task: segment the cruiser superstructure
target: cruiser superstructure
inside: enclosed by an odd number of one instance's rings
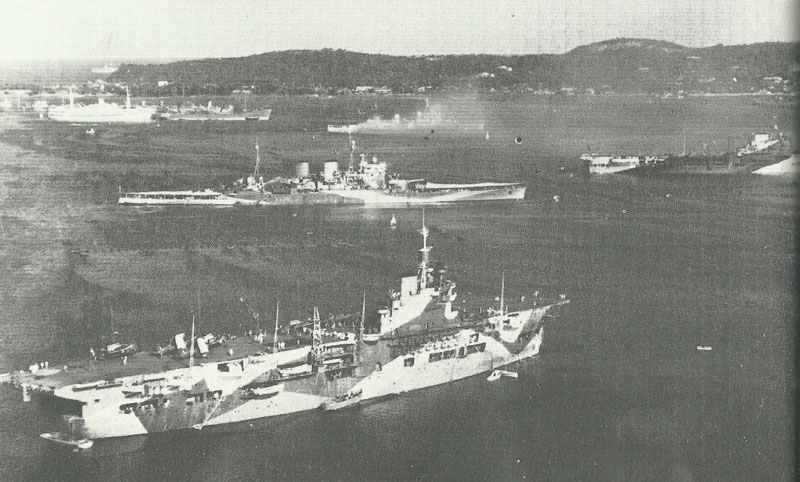
[[[324,329],[315,308],[310,343],[281,351],[274,341],[272,353],[261,340],[242,337],[212,349],[195,334],[193,322],[188,364],[185,358],[162,359],[151,354],[139,353],[131,356],[131,369],[120,372],[119,365],[96,365],[90,370],[68,369],[15,374],[9,377],[26,392],[42,387],[64,407],[64,430],[42,435],[46,440],[71,447],[87,449],[93,440],[186,429],[202,430],[209,427],[317,409],[336,410],[388,396],[441,384],[488,372],[538,354],[542,343],[544,314],[568,301],[563,299],[528,310],[510,313],[501,306],[499,314],[467,324],[452,306],[456,296],[455,284],[447,279],[444,265],[430,262],[429,232],[423,220],[421,256],[415,274],[400,279],[399,291],[393,291],[386,307],[379,309],[376,321],[366,328],[374,337],[374,343],[365,343],[364,304],[358,328],[343,333]]]

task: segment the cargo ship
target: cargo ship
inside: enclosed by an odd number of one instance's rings
[[[648,168],[659,164],[664,161],[664,157],[656,156],[615,155],[583,154],[580,158],[587,167],[589,174],[601,175],[606,174],[615,174],[642,168]]]
[[[257,173],[260,162],[258,145],[256,148],[256,166],[252,175],[239,179],[228,189],[223,192],[209,191],[148,191],[122,193],[117,202],[123,205],[222,205],[261,206],[303,204],[341,204],[410,206],[424,204],[440,204],[457,202],[519,200],[524,199],[527,187],[523,183],[511,182],[446,183],[430,182],[424,179],[402,179],[396,175],[388,175],[386,162],[379,162],[374,155],[370,161],[365,154],[361,154],[358,166],[354,165],[352,153],[348,169],[341,171],[337,161],[326,161],[321,172],[310,174],[308,161],[296,163],[294,177],[277,177],[266,181]]]
[[[47,117],[51,120],[60,122],[81,123],[118,123],[135,124],[152,122],[157,108],[148,106],[136,106],[132,105],[129,91],[126,92],[126,101],[124,106],[113,103],[106,103],[103,98],[98,98],[98,103],[87,105],[75,105],[74,94],[70,88],[69,95],[69,104],[47,108]]]
[[[232,105],[228,105],[227,107],[215,106],[212,101],[208,101],[206,107],[193,105],[173,107],[161,108],[156,116],[159,120],[180,121],[266,121],[270,119],[272,109],[254,110],[247,110],[246,108],[239,111]]]
[[[332,411],[381,400],[386,397],[483,374],[537,355],[543,340],[543,323],[548,312],[569,302],[564,296],[524,311],[509,313],[503,309],[489,317],[465,317],[453,308],[457,286],[447,278],[444,264],[429,262],[428,232],[423,220],[421,258],[414,274],[401,278],[398,291],[393,291],[386,306],[378,310],[376,319],[365,320],[365,300],[359,320],[350,330],[333,331],[324,327],[315,308],[312,322],[311,342],[286,349],[274,337],[271,351],[262,336],[233,338],[211,347],[207,337],[196,337],[193,321],[187,360],[184,356],[187,344],[183,334],[177,336],[171,349],[158,349],[158,354],[136,353],[120,362],[92,361],[89,368],[75,365],[9,373],[3,380],[22,388],[24,398],[35,392],[48,399],[61,411],[64,428],[41,436],[51,444],[78,450],[89,450],[97,440],[180,430],[204,430],[229,424],[314,410]],[[373,342],[364,342],[369,334]]]

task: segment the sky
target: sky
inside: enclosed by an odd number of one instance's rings
[[[0,60],[163,59],[241,56],[277,50],[331,48],[400,55],[489,53],[504,54],[561,53],[583,44],[620,37],[637,37],[671,41],[688,46],[730,45],[769,41],[795,41],[793,0],[341,0],[16,0],[3,0],[0,6]]]

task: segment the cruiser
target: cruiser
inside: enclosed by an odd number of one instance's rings
[[[441,183],[430,182],[423,179],[403,179],[387,173],[387,164],[374,157],[370,160],[363,153],[357,166],[353,166],[353,153],[348,168],[342,171],[337,161],[326,161],[320,173],[310,174],[308,162],[298,162],[295,167],[295,176],[290,178],[278,177],[266,181],[258,175],[259,149],[256,144],[256,167],[251,175],[236,181],[232,187],[223,193],[213,193],[221,198],[212,202],[204,196],[188,191],[149,191],[123,194],[118,200],[118,204],[135,205],[176,204],[265,206],[278,205],[313,204],[399,205],[404,206],[472,201],[520,200],[525,198],[526,185],[515,182]]]
[[[421,258],[414,274],[401,279],[399,291],[394,293],[370,330],[379,337],[374,344],[363,344],[364,314],[352,332],[325,331],[315,308],[311,344],[281,351],[276,338],[271,352],[257,339],[243,338],[228,341],[227,345],[211,348],[206,337],[195,337],[193,321],[188,364],[181,358],[165,359],[142,353],[133,354],[129,371],[99,363],[90,370],[70,369],[35,373],[19,372],[7,377],[27,394],[35,386],[55,399],[64,412],[64,430],[41,435],[45,440],[65,446],[88,450],[96,439],[130,436],[185,429],[203,430],[215,426],[318,409],[328,411],[357,406],[361,403],[486,373],[536,355],[541,347],[545,314],[555,307],[569,302],[565,299],[533,308],[529,314],[500,312],[500,318],[467,323],[451,305],[456,298],[455,284],[448,280],[443,265],[430,266],[429,258],[428,231],[423,220]],[[185,347],[184,335],[178,335],[174,343]]]

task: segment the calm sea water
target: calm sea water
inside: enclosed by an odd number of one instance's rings
[[[542,354],[520,366],[520,379],[491,384],[479,377],[334,415],[314,413],[230,426],[224,430],[97,442],[90,457],[69,457],[46,447],[37,434],[52,429],[58,417],[35,404],[24,404],[19,393],[0,388],[0,478],[4,480],[634,480],[792,480],[793,472],[794,328],[796,184],[792,179],[751,176],[687,176],[586,179],[558,174],[558,166],[592,142],[597,149],[634,149],[654,143],[665,151],[688,125],[695,138],[736,138],[790,115],[787,107],[728,101],[672,104],[638,100],[585,106],[578,101],[484,102],[458,108],[486,121],[495,134],[489,142],[482,135],[364,136],[360,141],[409,174],[445,179],[524,177],[531,190],[525,202],[428,208],[425,213],[435,257],[447,263],[467,309],[492,302],[504,270],[510,299],[540,291],[569,293],[573,303],[546,326]],[[246,146],[255,138],[275,151],[288,152],[287,143],[323,153],[328,147],[314,147],[310,133],[232,133],[217,140],[223,153],[182,157],[166,152],[151,158],[149,148],[167,149],[181,137],[201,145],[216,133],[161,133],[137,142],[136,131],[105,131],[95,140],[84,141],[75,127],[56,128],[60,142],[44,127],[3,116],[0,128],[30,139],[31,148],[0,143],[0,373],[37,360],[83,356],[91,344],[115,330],[147,347],[188,328],[194,310],[203,329],[235,332],[253,324],[238,298],[243,295],[268,317],[277,298],[288,316],[306,316],[315,303],[323,313],[357,312],[363,288],[374,306],[398,277],[415,264],[420,211],[317,206],[258,209],[129,209],[114,205],[117,184],[133,179],[203,184],[207,178],[230,179],[249,164]],[[398,230],[387,229],[392,213],[399,219]],[[696,351],[696,345],[712,345],[711,352]],[[524,135],[522,147],[509,140]]]

